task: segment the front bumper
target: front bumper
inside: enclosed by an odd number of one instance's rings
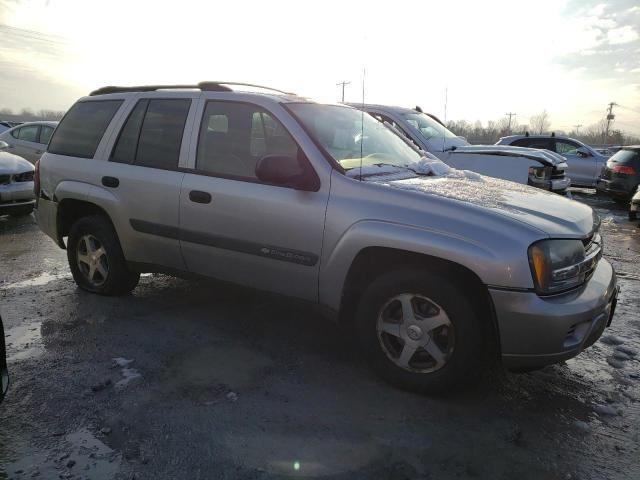
[[[571,181],[569,177],[565,177],[561,179],[551,179],[551,186],[550,191],[555,193],[564,194],[566,193],[571,184]]]
[[[0,186],[0,214],[6,214],[18,209],[25,208],[35,205],[35,195],[33,191],[33,181],[27,182],[17,182],[6,184]]]
[[[534,368],[559,362],[575,356],[596,341],[609,323],[615,309],[618,290],[616,276],[612,266],[607,260],[601,259],[592,276],[586,284],[579,289],[564,294],[548,297],[540,297],[534,292],[524,292],[489,289],[495,308],[499,329],[503,366],[514,369]]]

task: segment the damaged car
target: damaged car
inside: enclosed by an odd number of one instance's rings
[[[33,211],[35,203],[34,184],[34,166],[29,162],[23,158],[10,153],[1,151],[4,142],[0,140],[0,215],[23,216],[29,215]]]
[[[457,169],[422,154],[377,120],[349,106],[324,104],[284,92],[236,83],[204,82],[197,85],[160,85],[102,88],[74,103],[57,128],[36,173],[38,225],[66,252],[72,275],[79,288],[101,295],[123,295],[135,289],[142,272],[203,276],[305,300],[317,306],[327,318],[354,328],[353,340],[370,366],[385,379],[400,387],[420,392],[436,392],[469,386],[499,360],[510,369],[537,368],[576,356],[598,339],[613,317],[618,291],[615,270],[604,257],[599,218],[590,207],[538,188]]]
[[[418,107],[414,109],[382,105],[350,103],[350,106],[365,111],[411,141],[419,150],[433,154],[449,166],[460,169],[467,169],[485,175],[529,185],[564,195],[572,182],[567,175],[568,166],[565,159],[556,153],[528,148],[499,145],[471,145],[463,138],[455,135],[435,116],[425,113]]]

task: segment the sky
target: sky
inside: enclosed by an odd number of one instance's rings
[[[499,120],[508,112],[516,112],[516,122],[526,124],[531,116],[547,109],[553,128],[569,131],[576,124],[588,125],[604,118],[608,102],[617,102],[615,127],[640,136],[640,3],[636,0],[531,0],[361,1],[251,1],[73,0],[0,0],[0,108],[66,110],[77,98],[103,85],[194,83],[204,80],[222,80],[264,84],[323,101],[340,101],[339,81],[350,81],[345,90],[345,101],[362,101],[364,88],[364,102],[420,107],[444,119]]]

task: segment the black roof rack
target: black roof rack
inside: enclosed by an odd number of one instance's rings
[[[202,91],[206,91],[229,92],[234,91],[228,86],[243,86],[263,89],[287,95],[296,95],[293,93],[284,91],[269,87],[253,84],[237,82],[205,81],[194,85],[151,85],[126,87],[118,86],[109,86],[103,87],[91,92],[90,96],[102,95],[115,93],[138,92],[145,92],[161,90],[178,89],[198,89]]]

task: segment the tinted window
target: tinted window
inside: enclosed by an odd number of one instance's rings
[[[608,161],[608,163],[613,163],[627,165],[640,166],[640,150],[623,149],[614,154]]]
[[[529,137],[517,140],[512,143],[513,146],[527,147],[529,148],[544,149],[553,150],[553,147],[549,139],[541,138],[532,138]]]
[[[139,136],[146,109],[148,104],[148,100],[140,100],[136,105],[125,123],[120,133],[117,141],[112,152],[110,160],[123,163],[132,163],[135,159]]]
[[[49,143],[48,151],[52,153],[87,158],[92,158],[105,131],[111,120],[122,103],[122,100],[81,101],[72,106],[59,125]]]
[[[161,100],[149,100],[139,137],[134,164],[144,166],[163,169],[173,169],[177,168],[185,123],[191,103],[190,99],[163,99]]]
[[[33,125],[31,126],[27,126],[19,128],[17,138],[24,141],[33,142],[37,142],[39,126],[37,125]]]
[[[256,164],[263,156],[271,154],[294,156],[298,156],[298,146],[283,126],[268,113],[256,105],[227,102],[208,102],[202,119],[198,145],[196,170],[208,173],[256,180],[255,171]]]
[[[43,126],[42,125],[40,134],[39,143],[44,144],[48,144],[49,141],[52,135],[54,130],[52,127],[47,126]]]
[[[555,143],[556,147],[556,152],[563,155],[569,154],[570,155],[576,155],[577,151],[578,145],[572,142],[564,141],[558,141],[558,139]]]

